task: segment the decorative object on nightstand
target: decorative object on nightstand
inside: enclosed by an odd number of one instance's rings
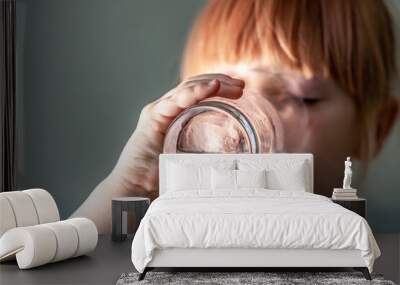
[[[343,184],[343,188],[334,188],[332,196],[332,201],[340,205],[345,208],[350,210],[356,213],[365,218],[366,216],[366,199],[360,198],[357,195],[357,189],[351,187],[352,173],[352,165],[351,158],[347,157],[346,161],[344,162],[345,166]]]
[[[113,241],[122,241],[126,240],[130,236],[134,236],[142,218],[143,218],[150,204],[150,199],[142,197],[120,197],[118,198],[113,198],[112,201],[112,237],[111,235]]]
[[[357,189],[351,187],[352,173],[352,168],[351,170],[352,163],[350,157],[347,157],[346,161],[344,162],[345,166],[344,174],[343,187],[344,188],[334,188],[332,196],[332,199],[339,200],[353,200],[358,198],[357,195]]]
[[[356,213],[364,218],[366,218],[366,199],[362,198],[346,199],[345,200],[341,199],[335,199],[331,198],[333,202],[338,204],[347,209],[352,211]]]

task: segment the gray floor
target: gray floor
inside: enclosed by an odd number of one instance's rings
[[[80,257],[28,270],[19,270],[15,262],[11,262],[0,264],[0,285],[13,284],[115,284],[122,273],[135,271],[130,259],[130,248],[131,242],[127,241],[119,243],[112,243],[109,236],[100,236],[98,245],[95,251],[87,256]],[[400,234],[374,234],[382,252],[382,257],[378,259],[375,265],[375,272],[383,274],[386,279],[399,283],[400,277]]]
[[[381,251],[381,257],[376,260],[374,267],[374,271],[383,274],[385,278],[393,281],[398,284],[400,284],[400,234],[398,233],[396,234],[374,234]]]

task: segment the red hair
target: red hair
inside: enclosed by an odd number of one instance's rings
[[[213,66],[255,62],[282,67],[307,75],[318,75],[331,79],[348,94],[355,99],[363,126],[362,133],[364,144],[363,156],[368,158],[373,147],[368,128],[371,122],[375,121],[378,111],[390,96],[390,86],[396,72],[395,57],[395,41],[391,18],[385,5],[381,0],[211,0],[203,9],[195,22],[187,43],[182,64],[181,75],[182,79],[198,74],[208,72]]]

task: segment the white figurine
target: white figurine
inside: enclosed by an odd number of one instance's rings
[[[352,163],[349,156],[348,158],[347,156],[347,160],[343,163],[345,164],[344,176],[343,185],[343,189],[352,189],[351,185],[352,175],[352,168],[351,170]]]

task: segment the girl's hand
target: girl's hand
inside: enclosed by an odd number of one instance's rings
[[[158,196],[158,156],[162,152],[165,133],[172,120],[183,110],[208,97],[215,96],[221,96],[233,98],[241,97],[245,82],[222,74],[206,74],[193,77],[183,82],[160,98],[144,107],[141,113],[136,129],[131,136],[125,146],[116,165],[112,171],[92,192],[83,204],[73,213],[72,217],[83,216],[94,221],[100,233],[109,233],[111,229],[111,198],[121,196],[145,196],[153,199]]]
[[[165,133],[169,125],[176,116],[185,109],[195,104],[208,97],[215,96],[219,96],[233,98],[239,98],[242,94],[244,86],[244,81],[221,74],[206,74],[193,77],[181,83],[175,88],[171,90],[160,98],[144,107],[141,113],[136,129],[126,144],[114,169],[111,174],[118,183],[120,189],[116,188],[115,191],[123,195],[145,195],[151,198],[157,197],[158,193],[158,156],[162,152]]]

